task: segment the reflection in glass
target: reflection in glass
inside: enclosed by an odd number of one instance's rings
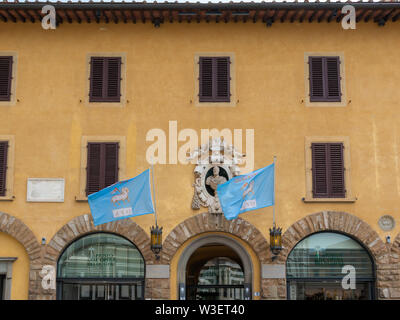
[[[203,267],[200,272],[198,281],[198,285],[230,285],[234,284],[241,285],[244,283],[244,274],[242,270],[241,266],[232,260],[224,257],[219,257],[211,260],[206,263]]]
[[[137,248],[132,243],[125,239],[116,235],[105,233],[97,233],[82,238],[74,242],[65,250],[60,259],[58,265],[58,277],[65,278],[119,278],[128,277],[132,278],[139,277],[144,277],[144,260]]]
[[[187,287],[188,292],[187,293],[188,299],[205,300],[240,300],[244,299],[244,290],[243,286],[244,282],[244,273],[241,266],[231,259],[224,257],[218,257],[210,260],[203,265],[199,273],[197,284]]]
[[[119,300],[144,299],[143,284],[144,286],[144,260],[140,252],[131,242],[117,235],[106,233],[95,233],[79,239],[73,243],[64,251],[59,260],[57,273],[58,291],[57,295],[58,299],[69,300]]]
[[[330,300],[371,299],[372,295],[372,286],[374,279],[373,263],[367,251],[358,243],[349,237],[342,234],[327,232],[320,232],[312,235],[300,241],[290,253],[287,260],[287,275],[289,295],[291,299],[308,300]],[[355,270],[355,279],[356,289],[342,289],[341,279],[348,273],[342,273],[343,266],[353,266]]]

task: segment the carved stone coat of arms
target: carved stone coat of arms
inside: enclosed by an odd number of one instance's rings
[[[243,154],[237,151],[233,146],[228,144],[220,138],[215,139],[210,139],[208,143],[204,144],[189,155],[188,160],[196,164],[194,171],[195,181],[193,185],[194,189],[194,193],[192,203],[192,209],[198,210],[202,207],[208,208],[208,212],[214,214],[222,214],[222,211],[216,190],[218,185],[226,182],[230,179],[240,174],[240,170],[238,165],[242,163]]]

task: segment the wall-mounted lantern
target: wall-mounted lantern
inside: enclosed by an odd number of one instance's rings
[[[162,248],[162,226],[161,228],[157,225],[154,227],[153,225],[150,230],[151,232],[151,249],[154,254],[155,254],[156,260],[159,260],[160,258],[159,253],[161,252]]]
[[[270,248],[273,255],[273,259],[275,259],[282,249],[282,228],[276,227],[274,223],[272,230],[270,227]]]

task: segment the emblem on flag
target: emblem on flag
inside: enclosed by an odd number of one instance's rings
[[[88,200],[95,226],[105,223],[126,218],[147,214],[151,214],[154,213],[154,209],[151,194],[149,170],[147,170],[134,178],[116,183],[88,196]]]
[[[222,210],[227,220],[235,219],[241,213],[257,209],[274,205],[274,177],[275,163],[268,166],[257,170],[248,174],[235,177],[223,184],[218,185],[217,190],[218,197],[221,204]]]

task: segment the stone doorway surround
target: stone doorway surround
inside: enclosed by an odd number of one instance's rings
[[[187,241],[192,238],[203,233],[214,232],[220,232],[235,236],[248,244],[257,256],[259,260],[260,266],[267,264],[271,261],[271,257],[269,245],[262,233],[254,226],[246,220],[239,218],[229,221],[222,216],[217,216],[204,212],[187,219],[175,227],[168,235],[163,243],[163,249],[161,253],[161,263],[165,265],[169,265],[180,247]],[[178,268],[178,272],[182,280],[182,274],[183,266]],[[213,237],[209,235],[203,238],[205,243]],[[225,239],[230,239],[234,242],[233,237],[225,236]],[[169,294],[162,297],[169,300]],[[222,237],[217,240],[223,244]],[[247,253],[242,255],[245,261]],[[185,264],[181,258],[179,263]],[[248,264],[247,268],[254,268]],[[262,299],[264,295],[262,291],[261,295]],[[230,241],[228,246],[233,245]],[[185,258],[186,262],[190,255]]]
[[[184,250],[179,258],[178,267],[178,277],[177,296],[182,300],[184,300],[186,295],[186,279],[187,265],[189,260],[195,251],[203,246],[216,244],[228,247],[237,253],[243,265],[244,279],[245,296],[247,295],[251,300],[252,292],[252,275],[254,270],[250,255],[248,253],[239,243],[232,238],[221,233],[220,235],[205,235],[191,242]]]

